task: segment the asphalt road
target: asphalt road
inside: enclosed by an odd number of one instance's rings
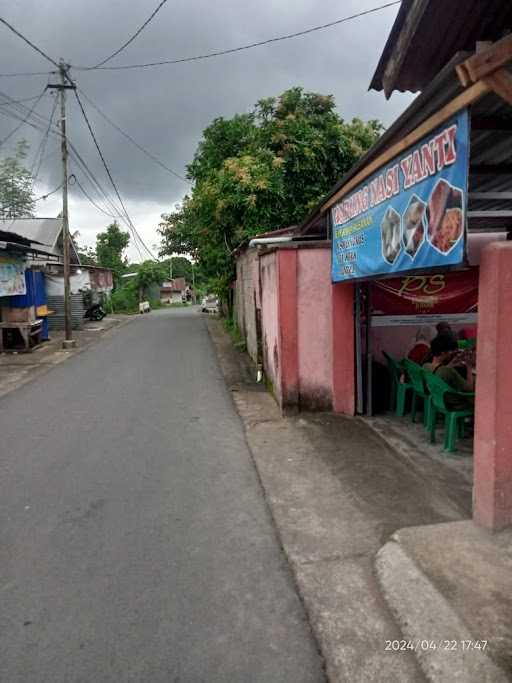
[[[0,679],[1,683],[206,682],[315,682],[324,680],[319,656],[274,529],[231,398],[222,379],[203,318],[193,309],[177,309],[151,313],[106,336],[95,346],[0,400]]]

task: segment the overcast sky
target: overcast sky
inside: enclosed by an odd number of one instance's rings
[[[229,117],[238,112],[249,111],[258,99],[278,94],[292,86],[335,96],[338,109],[342,117],[378,118],[388,126],[411,100],[411,96],[396,94],[388,103],[382,94],[366,91],[398,9],[397,5],[341,25],[298,38],[208,60],[139,70],[72,72],[79,86],[124,130],[178,173],[185,176],[185,166],[192,158],[203,129],[217,116]],[[141,35],[108,65],[115,65],[171,59],[232,47],[298,31],[383,4],[383,0],[294,0],[259,0],[253,3],[236,0],[169,0]],[[16,0],[2,0],[1,15],[57,61],[60,56],[74,65],[92,65],[111,54],[136,30],[158,4],[157,0]],[[88,113],[131,218],[150,248],[159,242],[156,231],[161,213],[171,210],[187,190],[187,185],[154,164],[89,107]],[[0,26],[1,73],[52,69],[45,60],[4,27]],[[70,190],[70,230],[79,230],[83,242],[94,246],[95,234],[105,228],[110,219],[93,207],[75,187]],[[69,96],[68,134],[104,188],[112,192],[73,97]],[[61,171],[56,139],[49,139],[37,189],[39,195],[59,185]],[[18,99],[40,93],[49,78],[45,76],[0,78],[0,91]],[[37,215],[56,216],[62,206],[59,193],[37,204]],[[35,152],[42,135],[25,126],[22,130]],[[49,117],[53,100],[47,93],[35,110]],[[0,116],[1,139],[17,124],[8,118]],[[81,173],[72,167],[94,199],[99,199]],[[138,261],[138,255],[132,246],[129,256]],[[8,142],[0,152],[11,149]]]

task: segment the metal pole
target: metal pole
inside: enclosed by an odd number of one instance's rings
[[[60,98],[61,112],[61,144],[63,175],[63,194],[62,227],[64,270],[64,307],[65,339],[63,345],[65,349],[76,345],[72,338],[71,302],[70,295],[70,248],[69,231],[68,208],[68,173],[67,164],[68,154],[67,149],[65,95],[66,89],[66,67],[62,59],[59,64],[59,68],[61,79]]]

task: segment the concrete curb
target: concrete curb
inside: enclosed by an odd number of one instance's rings
[[[510,680],[506,673],[501,669],[481,650],[462,649],[461,641],[473,641],[474,637],[464,623],[442,595],[418,567],[402,546],[397,531],[378,553],[375,562],[377,575],[383,594],[403,633],[405,642],[412,648],[427,679],[434,683],[505,683]],[[454,641],[458,644],[452,649]]]

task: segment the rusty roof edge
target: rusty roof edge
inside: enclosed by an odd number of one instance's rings
[[[381,136],[377,141],[331,189],[317,204],[300,225],[300,233],[303,234],[321,214],[322,206],[368,163],[394,143],[399,135],[403,136],[411,131],[407,129],[407,125],[416,116],[427,103],[431,102],[433,94],[440,91],[444,88],[447,96],[451,94],[449,86],[462,90],[456,75],[455,66],[473,54],[468,52],[459,52],[452,59],[439,73],[426,89],[416,97],[413,101],[395,121]],[[424,114],[414,127],[415,128],[433,112],[426,106]]]
[[[408,14],[415,11],[414,4],[422,1],[420,0],[402,0],[402,2],[386,42],[374,74],[370,83],[368,90],[372,90],[380,91],[384,90],[383,79],[386,67],[395,48],[399,43],[399,37],[405,25]],[[425,6],[422,10],[425,11]]]

